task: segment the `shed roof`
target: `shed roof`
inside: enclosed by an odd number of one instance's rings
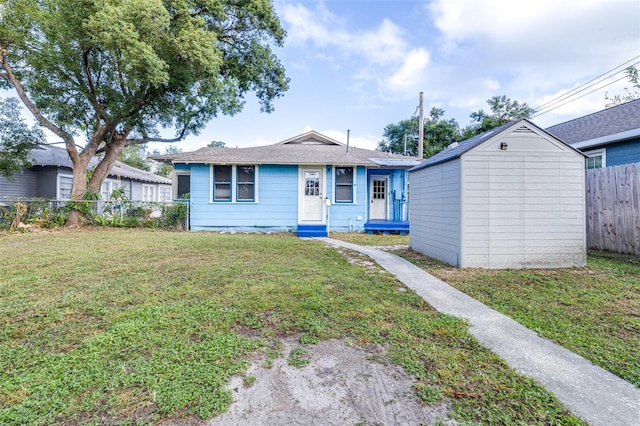
[[[420,160],[414,157],[407,156],[351,147],[347,149],[346,145],[330,138],[315,131],[311,131],[272,145],[242,148],[201,148],[192,152],[171,154],[151,157],[158,160],[170,161],[174,163],[238,164],[268,164],[291,165],[303,164],[314,165],[338,165],[353,166],[362,165],[372,167],[389,167],[408,168],[420,164]]]
[[[454,143],[450,145],[444,150],[430,157],[420,164],[409,170],[410,172],[419,170],[458,158],[468,151],[497,136],[512,129],[518,129],[523,126],[529,127],[540,131],[546,134],[546,132],[538,127],[532,122],[527,119],[523,118],[514,120],[495,128],[482,133],[458,143]],[[564,144],[564,142],[556,137],[549,134],[549,136]],[[569,147],[574,151],[576,149]]]
[[[576,148],[583,148],[615,142],[640,136],[640,99],[638,99],[565,122],[547,128],[546,131]]]
[[[44,145],[37,145],[30,153],[28,157],[29,161],[35,166],[51,166],[73,168],[73,166],[66,149],[46,144]],[[171,179],[154,174],[150,172],[133,167],[120,162],[116,160],[109,174],[112,176],[119,176],[139,181],[169,185],[172,183]],[[95,166],[99,160],[95,158],[90,161],[89,167]]]

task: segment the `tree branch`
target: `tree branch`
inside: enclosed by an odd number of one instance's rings
[[[168,139],[166,138],[159,138],[153,137],[143,136],[143,138],[133,139],[127,139],[127,145],[144,144],[149,142],[172,143],[179,142],[183,139],[186,134],[187,130],[189,126],[189,123],[186,123],[177,137]]]
[[[26,91],[19,80],[12,71],[12,68],[6,59],[4,52],[0,53],[0,61],[5,72],[2,76],[10,82],[16,90],[19,97],[27,108],[42,125],[64,140],[65,144],[70,155],[74,152],[77,154],[74,141],[72,136],[51,122],[42,114],[34,103],[28,98]]]
[[[89,60],[88,56],[90,52],[90,49],[84,49],[82,53],[83,62],[85,73],[90,90],[91,97],[91,101],[97,113],[106,121],[108,121],[107,119],[106,112],[98,102],[97,97],[95,86],[90,71],[89,64]]]

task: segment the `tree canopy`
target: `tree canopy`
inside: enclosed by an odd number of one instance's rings
[[[613,97],[609,97],[608,93],[605,93],[605,107],[608,108],[628,102],[638,99],[640,99],[640,78],[638,68],[631,66],[625,69],[628,80],[632,85],[634,92],[630,89],[625,87],[624,90],[627,94],[619,95],[614,95]]]
[[[19,100],[15,98],[9,98],[7,99],[0,99],[0,174],[6,178],[11,179],[13,175],[26,167],[30,166],[28,159],[29,152],[39,143],[41,144],[45,142],[44,134],[40,128],[36,126],[30,128],[21,116],[21,110]]]
[[[445,119],[445,110],[435,107],[431,109],[423,124],[424,128],[423,155],[427,158],[439,152],[454,142],[464,140],[518,118],[530,118],[535,111],[525,103],[515,102],[503,95],[490,98],[487,102],[490,108],[490,114],[481,110],[470,113],[471,123],[462,130],[455,119]],[[387,125],[383,132],[383,140],[378,143],[378,150],[415,156],[418,155],[419,120],[416,116],[409,119]]]
[[[73,199],[81,199],[87,191],[96,193],[124,146],[155,141],[177,142],[189,134],[196,134],[213,118],[221,114],[234,114],[242,110],[245,94],[255,92],[263,112],[273,111],[273,101],[287,91],[288,83],[284,68],[272,50],[273,46],[281,45],[285,35],[270,0],[0,0],[0,86],[13,89],[40,123],[64,141],[74,166]],[[103,154],[89,181],[84,177],[88,162],[95,154]],[[165,132],[174,133],[168,139]]]

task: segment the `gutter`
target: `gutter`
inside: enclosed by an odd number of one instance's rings
[[[626,131],[591,139],[586,140],[570,144],[573,148],[580,149],[593,147],[613,142],[622,142],[622,141],[638,137],[640,137],[640,128],[637,128]]]

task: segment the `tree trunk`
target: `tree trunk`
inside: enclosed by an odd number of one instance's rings
[[[73,168],[73,183],[71,197],[71,201],[82,201],[85,197],[87,186],[87,174],[88,159],[82,156],[71,156]],[[81,226],[81,219],[82,217],[81,212],[75,209],[71,209],[68,215],[65,223],[65,227],[72,228]]]

